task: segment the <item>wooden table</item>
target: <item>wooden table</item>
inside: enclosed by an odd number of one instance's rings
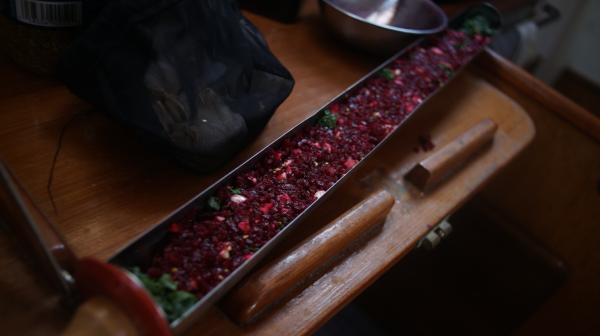
[[[0,53],[0,114],[0,154],[42,210],[46,213],[78,255],[105,259],[287,130],[314,112],[382,62],[382,58],[361,54],[341,44],[330,35],[318,14],[315,0],[304,5],[299,23],[285,25],[251,14],[246,15],[265,36],[273,52],[290,71],[297,81],[293,93],[280,107],[258,139],[223,169],[209,175],[201,175],[178,168],[138,144],[132,132],[96,111],[84,118],[75,120],[66,128],[51,187],[57,210],[55,214],[47,189],[50,169],[62,127],[75,115],[94,108],[74,96],[56,80],[30,74],[17,67],[4,53]],[[516,156],[534,138],[535,130],[526,112],[517,104],[480,76],[478,67],[470,66],[417,112],[387,144],[383,147],[268,257],[272,260],[381,187],[388,188],[397,201],[386,221],[379,231],[358,243],[285,296],[276,306],[245,328],[236,327],[216,307],[209,311],[188,334],[299,334],[313,332],[408,252],[423,235],[447,215],[455,211]],[[70,315],[34,271],[25,264],[18,247],[4,230],[0,232],[0,280],[0,330],[10,330],[9,334],[54,334],[63,329]],[[430,153],[414,151],[419,135],[430,134],[437,149],[486,117],[494,118],[499,127],[492,144],[480,151],[436,187],[422,194],[402,178],[406,172]]]

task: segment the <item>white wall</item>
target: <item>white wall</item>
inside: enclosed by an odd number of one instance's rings
[[[574,32],[567,47],[566,63],[580,74],[600,85],[600,1],[596,0],[587,0],[578,16],[574,26]]]
[[[534,74],[539,78],[549,84],[553,84],[564,67],[568,66],[583,76],[600,85],[600,0],[548,0],[561,11],[562,16],[560,21],[541,28],[538,35],[538,49],[543,60],[537,68]]]

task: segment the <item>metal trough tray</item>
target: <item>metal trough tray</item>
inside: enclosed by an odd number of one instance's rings
[[[180,208],[150,229],[136,240],[123,248],[112,257],[109,262],[123,267],[140,266],[143,270],[150,265],[153,257],[166,243],[169,233],[167,229],[170,224],[183,218],[191,208],[201,206],[208,197],[212,196],[221,185],[232,183],[235,176],[244,171],[252,168],[254,164],[265,156],[270,148],[279,148],[283,140],[292,136],[307,125],[316,125],[317,121],[323,116],[325,109],[333,103],[342,101],[349,95],[362,86],[364,82],[397,58],[425,40],[428,36],[424,36],[402,50],[329,102],[316,113],[291,129],[269,145],[208,188],[200,193]],[[329,189],[324,195],[313,203],[266,244],[242,265],[178,319],[169,324],[174,335],[179,335],[193,325],[198,318],[213,305],[240,280],[263,258],[330,195],[356,171],[367,158],[396,132],[399,132],[400,126],[418,110],[420,106],[441,89],[438,88],[416,107],[414,111],[372,151]],[[485,16],[496,30],[496,37],[502,26],[502,21],[499,12],[491,5],[483,3],[468,7],[451,19],[448,26],[456,30],[461,27],[465,18],[478,14]],[[461,71],[467,64],[463,64],[456,72]],[[450,78],[445,84],[453,80]]]

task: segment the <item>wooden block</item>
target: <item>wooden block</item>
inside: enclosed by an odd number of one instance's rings
[[[419,163],[406,174],[406,179],[423,191],[437,182],[443,176],[493,138],[495,132],[498,126],[492,119],[488,118],[480,122],[458,137]]]

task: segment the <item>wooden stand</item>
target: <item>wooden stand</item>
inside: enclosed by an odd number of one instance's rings
[[[93,108],[71,94],[58,81],[29,74],[12,63],[5,54],[0,53],[0,72],[4,75],[0,87],[0,109],[3,121],[0,125],[0,152],[20,182],[69,243],[79,257],[91,256],[105,259],[259,150],[318,109],[385,60],[358,53],[343,45],[326,32],[326,27],[319,17],[316,1],[308,1],[304,6],[298,23],[285,25],[251,14],[246,14],[265,36],[272,51],[290,71],[296,80],[294,91],[273,117],[259,138],[222,170],[208,175],[200,175],[175,167],[152,152],[139,146],[132,133],[97,112],[73,122],[66,130],[51,186],[58,213],[54,213],[47,191],[49,171],[63,125],[78,113]],[[234,324],[216,307],[209,310],[187,334],[192,335],[297,335],[312,333],[412,249],[418,240],[447,215],[454,211],[479,190],[531,142],[535,133],[534,125],[521,106],[483,79],[477,67],[469,66],[404,124],[399,132],[365,162],[361,168],[314,212],[268,256],[261,267],[276,259],[382,187],[396,199],[385,223],[367,239],[361,239],[277,300],[268,310],[243,327]],[[0,288],[0,326],[10,334],[50,334],[65,327],[65,319],[43,318],[63,309],[54,301],[49,301],[51,295],[28,269],[16,251],[6,248],[0,256],[0,260],[19,272],[1,274],[5,285]],[[446,179],[434,185],[424,194],[404,179],[406,172],[433,153],[413,151],[420,135],[430,134],[437,151],[485,118],[492,118],[499,125],[490,147],[469,157],[469,163]],[[11,242],[5,231],[1,231],[2,242]]]

